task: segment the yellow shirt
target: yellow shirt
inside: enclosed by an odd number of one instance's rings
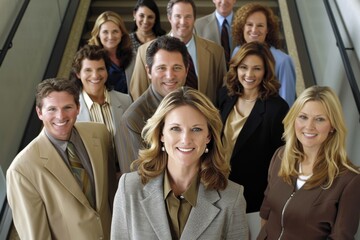
[[[244,117],[241,113],[237,111],[236,105],[234,105],[233,110],[230,112],[225,124],[224,129],[224,133],[222,139],[223,145],[226,149],[225,154],[225,159],[229,162],[232,155],[233,149],[234,147],[239,134],[243,127],[248,117],[248,116]]]

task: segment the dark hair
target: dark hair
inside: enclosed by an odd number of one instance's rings
[[[153,65],[153,62],[155,54],[161,49],[171,52],[177,52],[181,53],[183,59],[184,67],[185,65],[187,69],[188,67],[188,53],[186,45],[181,41],[177,38],[165,35],[160,37],[159,37],[152,42],[147,49],[146,54],[146,63],[149,68],[150,73],[151,73],[151,69]]]
[[[110,62],[109,58],[106,52],[102,47],[94,45],[84,45],[75,55],[73,60],[71,74],[71,80],[75,82],[81,89],[83,85],[81,80],[79,80],[77,76],[80,72],[82,68],[83,62],[85,59],[98,61],[103,60],[106,66],[109,66],[109,62]],[[108,81],[105,81],[105,86],[108,90],[112,90],[113,87],[111,85]]]
[[[155,36],[161,36],[165,34],[167,32],[163,29],[162,29],[160,21],[160,15],[158,7],[155,1],[151,0],[138,0],[136,5],[135,6],[133,11],[136,12],[141,7],[146,7],[148,8],[155,13],[155,22],[153,27],[152,30],[154,32]],[[133,30],[134,33],[137,29],[137,26],[135,21],[134,23]]]
[[[195,4],[193,0],[171,0],[168,2],[167,9],[167,15],[170,16],[172,15],[172,9],[175,4],[180,3],[187,3],[191,4],[193,11],[194,19],[196,19],[196,8]]]
[[[276,48],[280,48],[279,33],[279,26],[277,16],[273,12],[271,8],[267,6],[264,6],[258,3],[249,3],[244,5],[235,12],[232,28],[232,33],[234,41],[237,45],[242,45],[246,42],[244,36],[244,30],[247,19],[249,16],[256,12],[262,12],[266,17],[268,33],[267,34],[265,40],[266,43]]]
[[[88,42],[89,45],[95,45],[103,47],[99,38],[101,25],[106,22],[111,21],[117,25],[120,29],[122,36],[121,40],[118,46],[117,45],[116,55],[120,62],[122,67],[125,68],[129,66],[134,56],[133,48],[132,43],[124,22],[122,18],[117,13],[110,11],[106,11],[99,15],[97,19],[91,32],[91,37]]]
[[[49,78],[51,79],[46,79],[39,83],[36,90],[36,106],[41,109],[42,107],[42,100],[47,97],[50,93],[55,92],[62,92],[64,91],[68,93],[74,97],[74,100],[77,106],[79,106],[79,93],[80,91],[78,87],[74,82],[67,79],[61,78]]]
[[[238,75],[237,70],[238,67],[246,57],[250,55],[254,55],[258,56],[262,59],[264,66],[265,72],[264,77],[260,85],[259,90],[259,99],[266,99],[271,96],[278,95],[280,84],[275,75],[275,61],[273,56],[270,51],[269,47],[266,43],[254,42],[244,43],[229,63],[229,70],[226,75],[225,82],[228,92],[230,96],[237,95],[241,96],[244,90],[238,79]]]

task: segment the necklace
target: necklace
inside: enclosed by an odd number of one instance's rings
[[[257,100],[257,97],[253,99],[247,99],[242,97],[242,99],[246,102],[253,102]]]

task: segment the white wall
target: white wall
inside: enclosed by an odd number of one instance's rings
[[[0,163],[4,171],[5,171],[17,152],[34,100],[35,87],[42,79],[62,21],[68,0],[31,0],[28,6],[27,10],[14,38],[13,42],[13,46],[8,52],[0,68],[0,107],[1,111],[0,126]],[[0,0],[0,10],[1,8],[0,21],[4,17],[3,13],[7,12],[8,8],[10,14],[6,17],[15,17],[13,4],[22,4],[22,1],[6,0]],[[3,3],[9,4],[4,7]]]
[[[343,65],[328,16],[324,7],[323,0],[297,0],[297,4],[301,15],[301,21],[305,34],[306,41],[315,75],[318,85],[327,85],[333,88],[337,92],[342,104],[348,130],[347,145],[348,153],[350,158],[356,165],[360,166],[360,131],[359,116],[351,90],[344,70]],[[360,14],[360,4],[359,0],[337,0],[340,9],[340,13],[333,13],[337,17],[342,16],[351,39],[344,38],[347,47],[352,42],[356,52],[348,52],[355,66],[355,77],[360,78],[358,60],[360,57]],[[360,229],[354,239],[360,240]],[[339,17],[336,22],[341,22]]]
[[[326,85],[332,87],[337,93],[342,103],[347,126],[348,130],[347,147],[350,158],[354,163],[360,166],[360,131],[359,116],[349,84],[344,71],[343,65],[328,16],[324,7],[323,0],[297,0],[297,4],[301,15],[301,21],[305,34],[306,42],[308,47],[312,65],[315,73],[316,80],[318,85]],[[359,0],[348,0],[346,1],[338,0],[343,12],[342,16],[345,20],[346,25],[357,54],[357,59],[360,59],[360,32],[358,31],[360,28],[360,5]],[[356,56],[350,52],[351,59],[355,60]],[[360,76],[356,75],[358,79]]]

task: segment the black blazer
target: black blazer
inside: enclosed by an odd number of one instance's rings
[[[284,144],[281,138],[284,130],[282,121],[289,109],[288,103],[279,96],[275,96],[265,100],[257,100],[235,143],[230,161],[231,167],[231,171],[229,179],[244,186],[244,196],[247,202],[247,213],[259,211],[267,184],[267,176],[269,164],[274,153],[277,148]],[[218,105],[224,125],[230,112],[231,112],[238,99],[238,96],[228,97],[227,90],[224,86],[220,91]]]

